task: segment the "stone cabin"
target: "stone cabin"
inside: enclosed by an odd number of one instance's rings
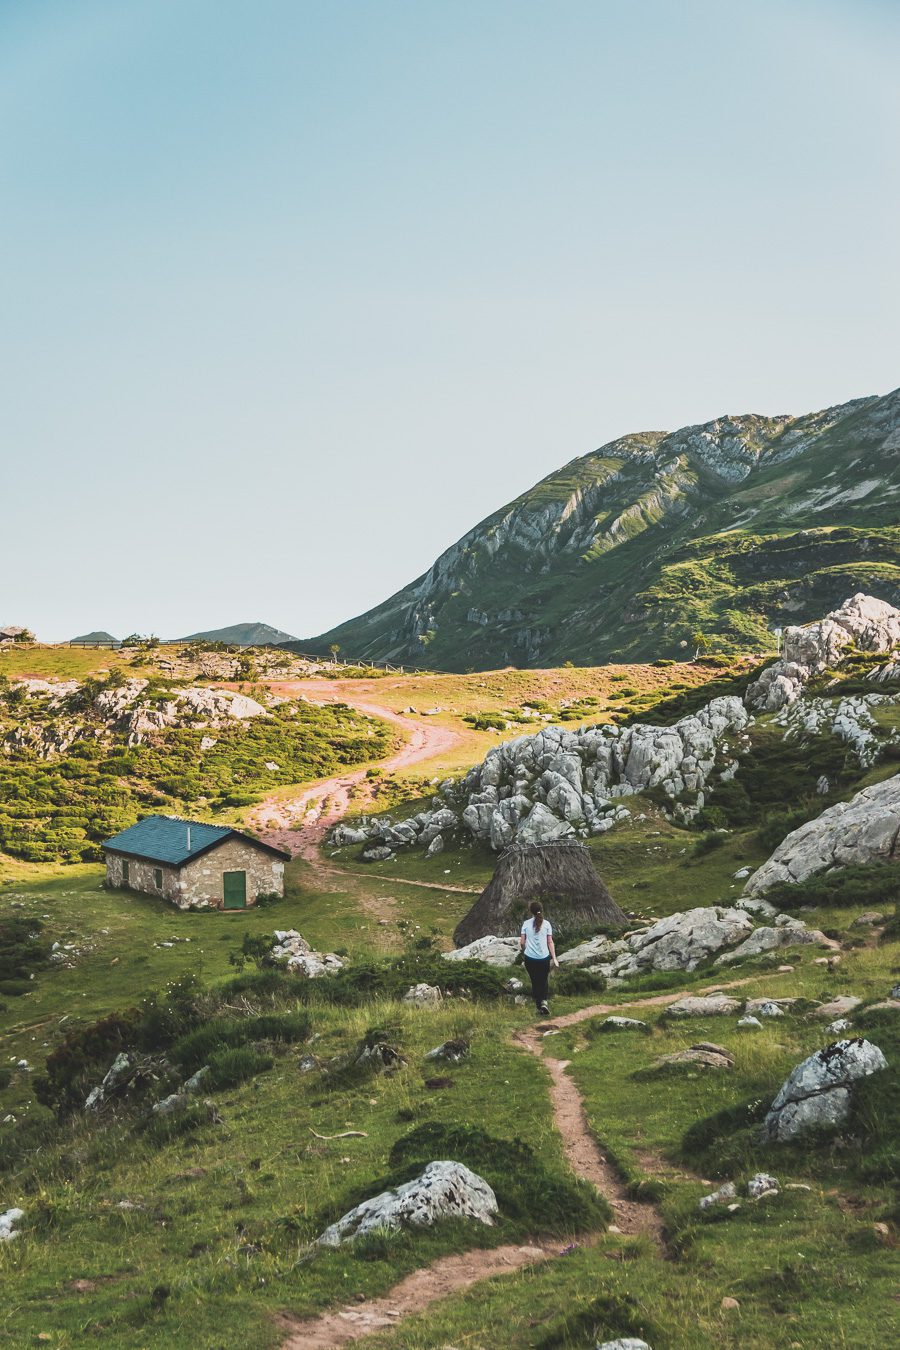
[[[233,828],[166,816],[149,816],[104,842],[106,885],[164,897],[181,909],[215,909],[240,910],[254,904],[260,895],[284,894],[284,865],[290,854]]]

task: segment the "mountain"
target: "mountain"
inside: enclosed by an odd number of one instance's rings
[[[118,640],[109,633],[103,630],[99,630],[78,636],[69,640],[73,643],[94,643],[99,645],[104,644],[115,644]]]
[[[442,554],[427,572],[377,607],[301,645],[322,654],[336,642],[348,658],[414,663],[445,671],[673,657],[701,631],[716,649],[763,651],[774,646],[769,628],[812,620],[860,589],[896,605],[900,600],[900,389],[800,416],[729,415],[678,431],[630,434],[570,463],[480,523]]]
[[[196,641],[219,642],[232,645],[247,646],[276,645],[281,643],[295,641],[292,635],[261,622],[246,622],[223,628],[193,633],[176,641]]]

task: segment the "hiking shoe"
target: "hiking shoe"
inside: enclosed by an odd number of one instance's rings
[[[540,1014],[545,1015],[549,1015],[549,1008],[548,1003],[545,1001],[538,1006],[538,1010]]]

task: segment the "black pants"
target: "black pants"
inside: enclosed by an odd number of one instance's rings
[[[546,1001],[548,996],[548,989],[551,960],[549,956],[541,959],[524,956],[523,961],[530,978],[533,998],[537,1006]]]

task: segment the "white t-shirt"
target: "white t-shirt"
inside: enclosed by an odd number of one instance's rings
[[[552,936],[552,927],[548,920],[544,918],[539,929],[535,931],[534,918],[529,918],[522,924],[521,932],[526,938],[524,954],[532,959],[546,959],[549,955],[548,937]]]

